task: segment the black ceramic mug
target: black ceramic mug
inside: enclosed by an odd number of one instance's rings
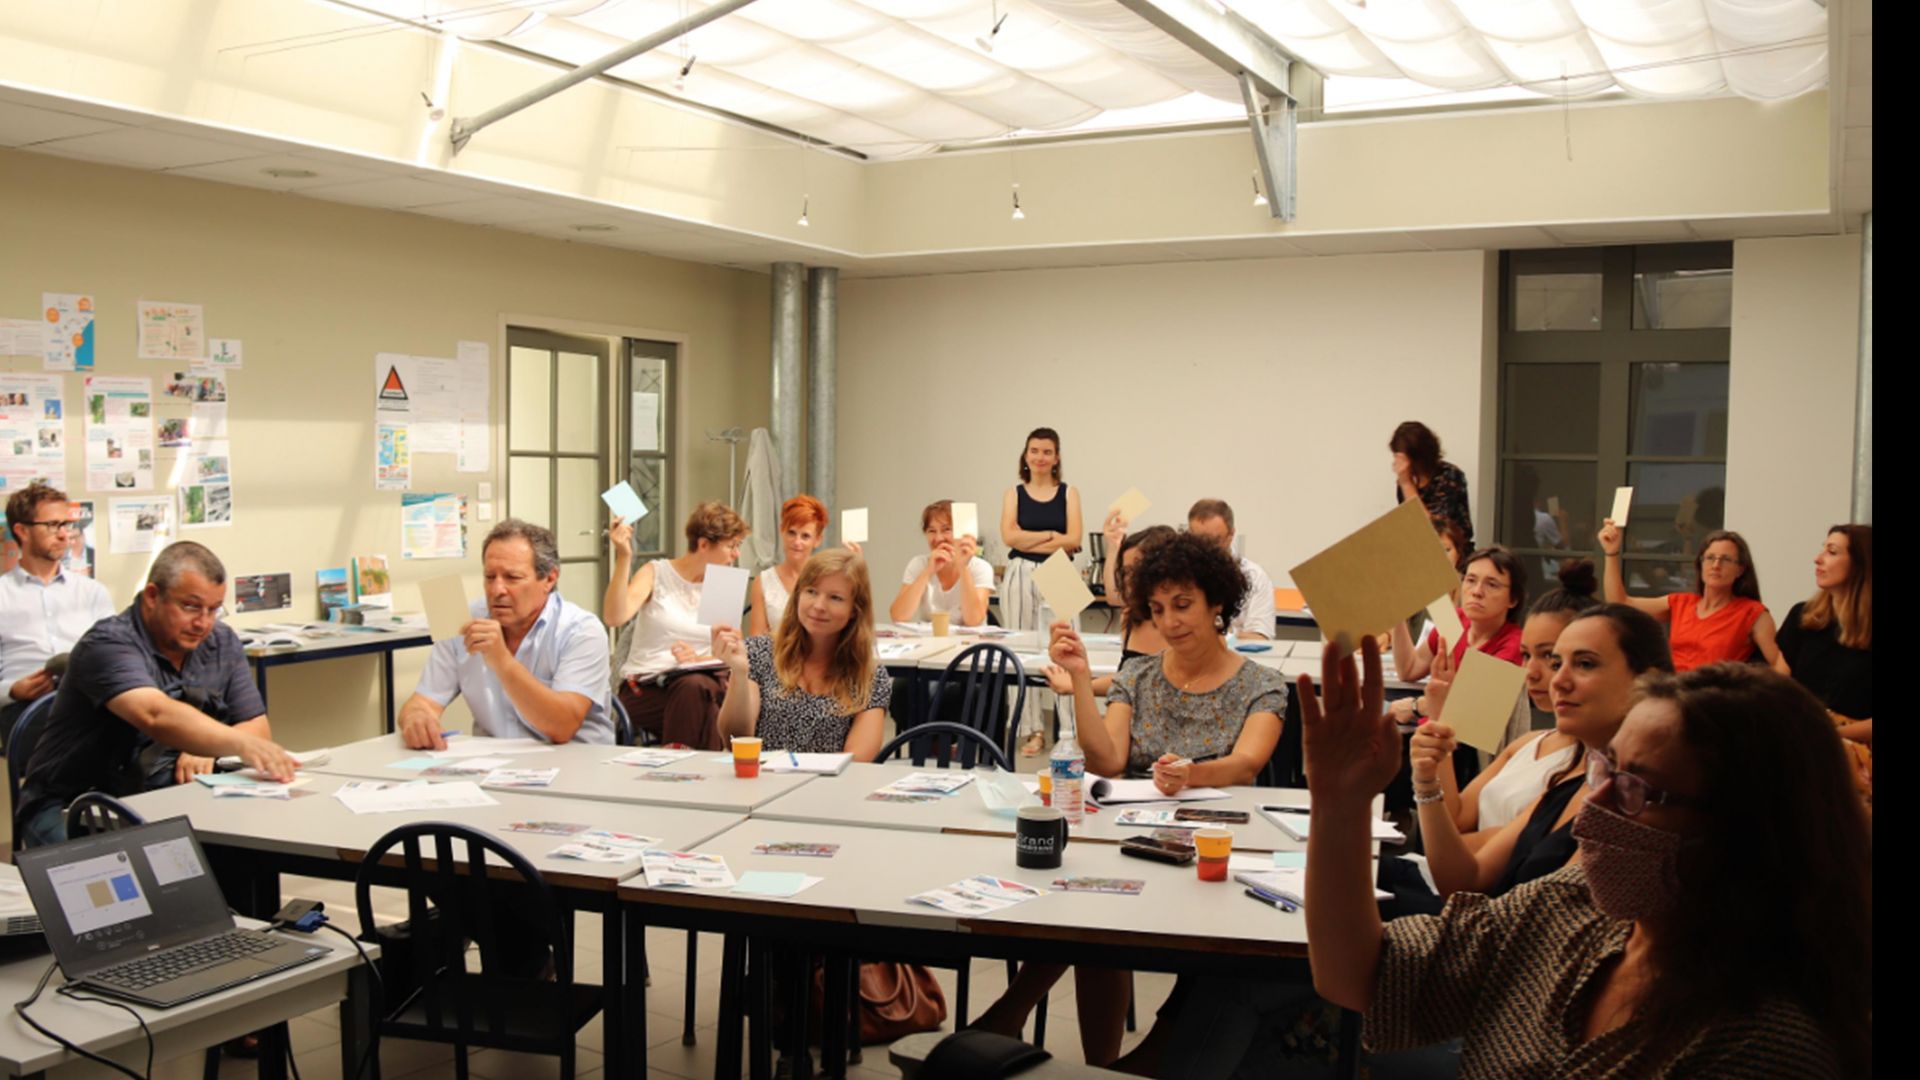
[[[1026,869],[1055,869],[1060,867],[1068,836],[1067,821],[1062,810],[1049,806],[1027,806],[1019,809],[1016,822],[1016,865]]]

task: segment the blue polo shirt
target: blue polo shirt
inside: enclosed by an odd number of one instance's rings
[[[607,704],[610,681],[609,638],[598,616],[554,593],[515,652],[515,659],[543,684],[556,691],[580,694],[592,703],[572,742],[612,745],[615,731]],[[462,638],[456,637],[435,642],[416,692],[444,707],[456,697],[465,697],[476,722],[476,734],[550,741],[541,731],[525,722],[486,660],[467,651]],[[475,619],[490,617],[484,599],[471,603],[469,612]]]
[[[106,706],[111,699],[134,689],[155,688],[230,726],[262,716],[267,712],[251,676],[241,641],[232,629],[220,622],[178,669],[157,651],[140,614],[138,598],[126,610],[95,623],[72,648],[69,666],[27,768],[21,807],[56,799],[62,805],[89,789],[127,795],[143,789],[134,761],[144,736]]]

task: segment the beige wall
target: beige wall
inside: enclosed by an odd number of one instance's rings
[[[917,513],[940,496],[982,503],[983,530],[996,534],[1000,499],[1013,482],[1023,435],[1037,425],[1059,429],[1067,481],[1081,488],[1089,531],[1126,487],[1137,486],[1154,504],[1143,522],[1183,523],[1186,509],[1197,497],[1221,497],[1233,504],[1249,555],[1284,585],[1287,569],[1394,503],[1386,440],[1399,420],[1421,418],[1443,435],[1450,458],[1478,476],[1486,254],[1464,252],[977,274],[842,283],[839,484],[845,506],[871,505],[873,574],[889,600],[907,557],[921,549]],[[1488,501],[1475,484],[1476,507]]]
[[[504,315],[530,316],[552,326],[685,335],[683,375],[676,400],[681,504],[726,492],[726,453],[700,436],[705,428],[766,423],[768,287],[764,276],[220,185],[0,150],[0,204],[13,209],[0,271],[0,315],[25,318],[39,309],[41,291],[86,291],[96,296],[99,374],[165,377],[171,364],[134,359],[134,308],[140,298],[203,303],[210,335],[244,340],[246,367],[230,376],[235,525],[187,533],[220,553],[231,574],[290,570],[296,594],[292,613],[241,616],[237,625],[317,614],[314,573],[361,552],[385,552],[394,563],[399,607],[419,609],[410,583],[448,571],[452,563],[400,563],[399,494],[374,491],[370,394],[374,352],[451,356],[457,340],[487,340],[495,362],[495,470],[487,475],[456,473],[451,454],[417,458],[413,490],[477,494],[477,482],[491,479],[504,506],[499,438],[504,406],[498,387]],[[297,748],[371,734],[378,670],[371,661],[353,660],[278,669],[269,688],[276,732]],[[105,510],[111,494],[84,492],[80,374],[66,375],[69,492]],[[99,574],[120,603],[128,602],[145,572],[147,556],[111,556],[103,533]],[[410,692],[425,653],[400,653],[399,693]],[[479,522],[473,522],[469,589],[477,592]],[[9,357],[5,371],[40,371],[36,361]],[[161,451],[158,476],[167,476],[174,452]]]
[[[1736,244],[1728,442],[1727,525],[1741,532],[1752,546],[1765,598],[1776,617],[1813,592],[1811,561],[1828,527],[1850,519],[1860,284],[1860,244],[1858,235],[1742,241]]]

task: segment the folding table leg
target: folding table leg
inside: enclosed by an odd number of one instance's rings
[[[727,933],[723,939],[723,956],[715,1065],[716,1080],[739,1080],[741,1073],[741,1050],[743,1031],[744,970],[746,966],[746,941],[741,935]]]

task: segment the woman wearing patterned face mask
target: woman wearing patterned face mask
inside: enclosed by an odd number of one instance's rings
[[[1316,990],[1333,1002],[1365,1013],[1367,1039],[1379,1051],[1461,1038],[1460,1076],[1831,1077],[1872,1075],[1872,851],[1864,810],[1855,798],[1837,736],[1818,702],[1784,676],[1730,663],[1643,679],[1627,718],[1603,754],[1589,755],[1586,800],[1573,826],[1580,853],[1574,864],[1495,899],[1459,893],[1440,914],[1381,923],[1370,900],[1369,802],[1399,768],[1400,739],[1381,716],[1378,647],[1367,641],[1362,678],[1351,657],[1327,656],[1318,700],[1309,679],[1301,679],[1305,750],[1314,803],[1305,909]]]

